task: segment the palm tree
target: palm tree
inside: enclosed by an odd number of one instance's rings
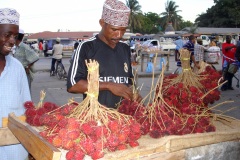
[[[170,21],[171,22],[172,22],[175,30],[176,29],[177,29],[178,24],[179,26],[179,21],[181,21],[182,17],[178,15],[178,12],[181,12],[181,10],[177,10],[177,8],[180,6],[176,5],[176,3],[174,1],[170,0],[171,1],[167,0],[167,2],[165,4],[165,12],[162,12],[160,15],[164,16],[161,18],[163,19],[162,23],[163,23],[162,25],[166,27]]]
[[[129,23],[130,32],[133,32],[134,29],[138,27],[140,28],[141,26],[141,18],[140,18],[142,14],[141,7],[142,6],[138,4],[140,3],[136,0],[126,0],[126,5],[130,8],[130,12]]]

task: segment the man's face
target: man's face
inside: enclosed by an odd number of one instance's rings
[[[231,36],[226,36],[226,41],[227,43],[231,43]]]
[[[18,36],[19,26],[12,24],[0,24],[0,55],[8,55],[10,52],[15,43],[17,36]]]
[[[123,36],[126,31],[126,27],[119,27],[113,26],[104,22],[102,22],[101,26],[102,24],[102,26],[104,37],[108,44],[111,45],[115,45],[121,40]]]

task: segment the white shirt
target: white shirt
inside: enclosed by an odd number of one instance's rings
[[[58,59],[62,59],[63,47],[63,45],[61,44],[55,44],[53,47],[53,58]]]

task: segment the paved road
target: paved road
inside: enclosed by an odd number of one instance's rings
[[[57,103],[58,105],[62,105],[67,103],[69,99],[73,98],[80,103],[82,100],[82,94],[74,94],[66,92],[66,80],[60,80],[55,77],[49,77],[49,71],[51,63],[51,57],[41,57],[39,61],[35,65],[36,72],[34,80],[32,84],[32,98],[34,103],[38,103],[39,99],[39,95],[41,90],[46,90],[46,96],[45,101],[49,101]],[[227,91],[221,92],[221,99],[213,105],[213,106],[222,102],[230,101],[231,100],[235,102],[222,105],[217,108],[223,111],[231,109],[236,107],[236,109],[228,112],[225,114],[240,119],[240,89],[236,87],[236,83],[237,83],[236,79],[233,79],[234,89],[236,90],[231,91]],[[138,81],[138,86],[143,86],[140,93],[144,97],[150,92],[152,83],[152,74],[148,74],[143,72],[138,72],[139,76]],[[165,74],[169,74],[173,72],[176,68],[176,67],[173,55],[170,58],[170,66],[169,71],[166,71]],[[159,69],[159,64],[157,64],[155,68],[155,74],[157,78],[154,78],[153,83],[154,84],[156,83],[158,76],[160,72]],[[68,71],[70,65],[68,57],[63,58],[63,63],[67,70]],[[138,65],[133,67],[139,71],[140,71],[140,65]],[[216,69],[221,69],[221,65],[215,65]],[[144,71],[146,67],[146,61],[144,64]],[[156,62],[161,62],[158,58]]]

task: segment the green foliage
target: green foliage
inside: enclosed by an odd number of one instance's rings
[[[193,26],[193,23],[190,21],[184,21],[184,20],[180,22],[179,27],[180,30],[187,27]]]
[[[210,8],[205,12],[207,13],[203,13],[200,15],[198,17],[195,21],[195,22],[199,22],[198,25],[200,27],[223,27],[227,28],[240,27],[240,1],[238,0],[214,0],[215,5]]]
[[[159,32],[164,31],[168,23],[168,22],[172,22],[173,26],[175,30],[180,30],[186,27],[190,27],[191,32],[194,33],[197,29],[199,27],[240,27],[240,0],[214,0],[215,5],[207,9],[205,13],[199,14],[194,23],[188,21],[184,21],[180,15],[177,14],[182,11],[177,9],[180,7],[172,0],[167,0],[165,4],[165,11],[160,13],[161,14],[150,12],[146,13],[142,13],[141,9],[141,5],[139,4],[138,0],[126,0],[127,6],[131,9],[130,16],[129,25],[130,31],[135,33],[150,34],[154,34]]]

